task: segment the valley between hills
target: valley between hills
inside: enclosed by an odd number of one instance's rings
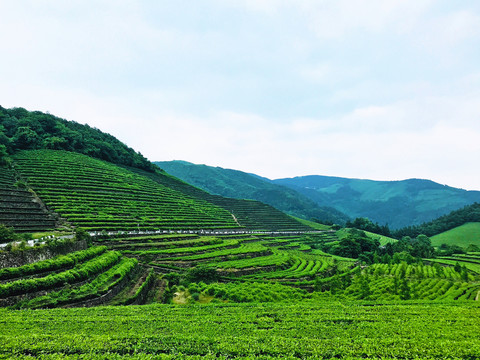
[[[211,359],[310,359],[480,359],[480,192],[457,189],[424,180],[385,182],[316,176],[271,180],[242,172],[179,162],[152,162],[114,137],[97,129],[40,112],[0,108],[0,358],[33,359]]]

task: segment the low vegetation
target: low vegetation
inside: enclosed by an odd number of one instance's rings
[[[414,359],[475,359],[480,357],[479,323],[480,309],[475,303],[454,303],[424,302],[405,303],[341,302],[321,299],[313,301],[303,300],[297,302],[195,305],[183,307],[164,305],[46,310],[13,312],[0,309],[2,342],[0,357],[22,359],[40,358],[47,359],[154,359],[279,359]]]

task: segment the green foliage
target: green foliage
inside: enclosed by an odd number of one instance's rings
[[[473,236],[478,241],[478,224],[472,225],[461,226],[467,223],[480,223],[480,203],[475,203],[451,212],[432,221],[416,226],[409,226],[398,230],[394,232],[395,237],[409,236],[413,237],[422,234],[429,236],[434,236],[436,245],[446,241],[446,238],[450,238],[458,240],[460,238],[471,239]],[[459,229],[449,232],[447,231],[459,227]],[[433,235],[442,234],[437,237]]]
[[[316,221],[326,224],[338,223],[343,224],[349,218],[339,211],[332,208],[318,206],[316,203],[296,191],[283,186],[277,185],[266,179],[236,170],[225,169],[203,165],[197,165],[183,161],[169,161],[167,162],[156,162],[157,165],[173,175],[185,181],[210,193],[236,199],[250,199],[260,201],[282,211],[295,216],[306,219],[316,219]]]
[[[70,270],[68,270],[55,274],[48,275],[40,278],[24,279],[14,281],[4,284],[0,284],[0,297],[5,297],[17,295],[55,288],[64,284],[70,284],[86,280],[93,275],[101,272],[105,269],[110,267],[120,259],[121,254],[117,252],[107,252],[96,258],[88,261]]]
[[[465,254],[465,250],[461,247],[455,244],[451,245],[443,243],[436,249],[435,254],[437,256],[450,256],[454,254]]]
[[[32,263],[17,267],[13,267],[0,269],[0,280],[6,280],[23,277],[35,274],[62,269],[72,268],[77,264],[102,254],[106,251],[106,247],[102,246],[100,247],[93,247],[86,250],[80,251],[46,260]]]
[[[154,172],[155,166],[140,154],[128,147],[112,136],[94,128],[58,118],[52,115],[43,113],[37,111],[31,112],[21,108],[5,109],[0,107],[2,127],[0,129],[0,162],[2,158],[2,148],[12,153],[20,150],[43,149],[64,150],[76,152],[119,164],[136,167]]]
[[[371,257],[373,257],[373,253],[379,248],[380,244],[379,240],[370,238],[363,231],[355,229],[348,229],[338,243],[326,244],[321,249],[338,256],[353,258],[358,258],[362,255],[367,262],[371,262]]]
[[[77,228],[75,231],[75,240],[78,241],[86,241],[90,245],[92,240],[91,237],[87,231],[81,228]]]
[[[21,151],[14,156],[16,168],[49,208],[78,227],[88,231],[115,230],[144,230],[163,229],[234,228],[238,226],[226,210],[200,199],[194,198],[156,182],[128,169],[83,155],[64,151],[46,150]]]
[[[215,268],[208,267],[204,266],[198,266],[189,270],[185,276],[187,281],[192,282],[198,282],[202,281],[206,283],[217,281],[219,276]]]
[[[60,291],[51,292],[44,296],[40,296],[33,299],[24,301],[16,304],[13,308],[45,308],[58,306],[66,304],[79,302],[101,296],[118,284],[136,268],[138,262],[136,259],[122,258],[117,262],[113,264],[113,266],[105,268],[99,275],[93,278],[87,283],[75,288],[70,288],[70,286],[66,286]]]
[[[354,228],[365,231],[371,232],[376,234],[383,235],[388,237],[392,236],[390,230],[387,225],[381,226],[377,223],[374,224],[370,219],[363,217],[358,218],[358,217],[352,221],[348,221],[345,226],[348,228]]]
[[[309,297],[309,294],[304,290],[298,289],[275,283],[265,283],[249,282],[247,283],[215,283],[208,285],[204,285],[195,290],[200,291],[210,296],[226,301],[239,303],[250,302],[269,302],[292,301],[298,301]]]
[[[431,266],[420,264],[409,264],[404,262],[396,264],[375,264],[368,267],[359,272],[352,272],[352,283],[341,282],[338,277],[323,280],[321,286],[322,292],[334,288],[336,294],[359,299],[384,300],[416,300],[420,299],[427,300],[475,300],[478,291],[480,291],[480,287],[464,267],[443,267],[435,263]]]
[[[0,166],[5,166],[7,163],[8,154],[7,152],[7,148],[5,145],[1,144],[0,145]]]
[[[19,238],[18,234],[16,234],[13,228],[0,224],[0,243],[6,243],[18,240]]]
[[[404,304],[369,302],[307,301],[297,302],[193,305],[180,308],[169,305],[149,305],[140,307],[110,307],[25,311],[0,311],[2,342],[0,357],[22,359],[32,358],[51,359],[185,359],[189,360],[238,359],[352,359],[475,359],[480,357],[480,321],[480,308],[473,303],[418,303]]]

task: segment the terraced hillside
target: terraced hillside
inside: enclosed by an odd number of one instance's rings
[[[40,199],[34,197],[32,193],[27,190],[16,180],[14,172],[6,167],[0,167],[0,223],[13,228],[18,232],[32,232],[43,231],[55,228],[55,219],[42,205]]]
[[[21,151],[14,156],[16,170],[45,203],[49,208],[76,226],[89,230],[134,230],[157,229],[206,229],[235,228],[239,227],[229,212],[204,200],[190,196],[153,181],[148,178],[110,163],[72,152],[48,150]]]
[[[121,305],[171,301],[179,303],[240,302],[268,302],[313,299],[317,297],[372,300],[480,300],[480,256],[476,254],[429,260],[430,264],[405,262],[385,264],[379,263],[366,266],[353,259],[330,255],[319,250],[322,244],[338,240],[343,235],[330,231],[306,234],[288,235],[257,233],[216,234],[203,236],[192,233],[180,233],[147,235],[99,236],[94,239],[94,246],[88,249],[19,267],[0,269],[0,306],[12,306],[16,308],[39,308],[65,306]]]
[[[81,306],[93,306],[112,302],[131,303],[144,301],[154,282],[153,274],[139,266],[136,259],[124,257],[119,251],[107,251],[106,246],[97,246],[84,250],[18,267],[0,269],[0,306],[12,306],[16,308],[39,308]]]
[[[480,252],[472,252],[465,254],[454,254],[450,256],[445,256],[439,257],[435,259],[431,259],[432,262],[440,264],[444,266],[460,266],[465,268],[475,273],[480,275]]]
[[[98,243],[116,251],[120,251],[127,256],[134,257],[146,266],[152,267],[158,272],[166,274],[175,273],[179,277],[185,276],[188,281],[201,281],[187,289],[177,288],[177,292],[184,303],[193,293],[197,300],[208,302],[215,298],[225,301],[258,301],[265,295],[267,299],[285,296],[291,287],[302,290],[313,291],[359,299],[395,300],[410,299],[476,300],[480,298],[480,277],[473,267],[454,269],[455,262],[451,263],[438,259],[444,266],[415,263],[377,264],[361,267],[355,260],[331,255],[318,250],[320,244],[335,241],[343,234],[329,231],[299,235],[274,235],[258,234],[199,236],[195,234],[143,236],[139,237],[99,239]],[[203,272],[194,280],[187,274],[194,273],[200,268]],[[202,283],[208,279],[222,282],[212,285]],[[310,297],[307,293],[300,293],[291,296]],[[472,257],[467,261],[474,261]]]
[[[321,207],[313,201],[296,191],[287,187],[275,184],[271,180],[237,170],[227,169],[203,165],[198,165],[183,161],[163,161],[154,163],[172,175],[206,191],[212,194],[230,198],[256,200],[270,205],[277,209],[286,213],[300,218],[311,219],[315,219],[323,223],[344,225],[350,218],[331,207]]]
[[[210,194],[200,189],[190,185],[168,174],[159,172],[155,173],[146,172],[139,169],[130,169],[133,171],[149,178],[163,185],[207,202],[214,204],[223,208],[234,215],[237,223],[241,226],[253,230],[308,231],[312,230],[311,227],[284,213],[271,206],[255,200],[245,200],[229,198]]]

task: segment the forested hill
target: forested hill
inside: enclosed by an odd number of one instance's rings
[[[312,219],[324,223],[334,223],[343,225],[349,218],[344,214],[332,208],[319,206],[313,201],[301,194],[287,187],[271,183],[269,180],[250,174],[241,171],[203,165],[198,165],[183,161],[168,161],[164,162],[154,162],[159,166],[166,171],[174,176],[179,178],[212,194],[239,199],[247,199],[256,200],[271,205],[277,209],[292,215],[309,220]]]
[[[451,212],[447,215],[438,218],[430,222],[415,226],[410,226],[400,229],[395,232],[395,236],[398,237],[406,236],[415,237],[420,234],[424,234],[430,237],[462,225],[469,222],[480,222],[480,203],[476,203]]]
[[[95,128],[59,118],[55,116],[37,111],[28,111],[22,108],[6,109],[0,106],[0,162],[4,162],[4,157],[8,154],[13,154],[20,150],[36,150],[41,149],[64,150],[79,153],[118,164],[139,168],[150,171],[154,170],[155,166],[139,153],[135,151],[114,137]]]
[[[429,180],[413,179],[398,181],[379,181],[322,176],[316,175],[274,180],[276,184],[287,186],[303,194],[321,206],[332,206],[353,218],[360,217],[367,217],[374,222],[378,222],[381,225],[388,224],[391,229],[399,229],[407,226],[418,225],[430,221],[460,208],[480,201],[480,191],[468,191],[439,184]]]

